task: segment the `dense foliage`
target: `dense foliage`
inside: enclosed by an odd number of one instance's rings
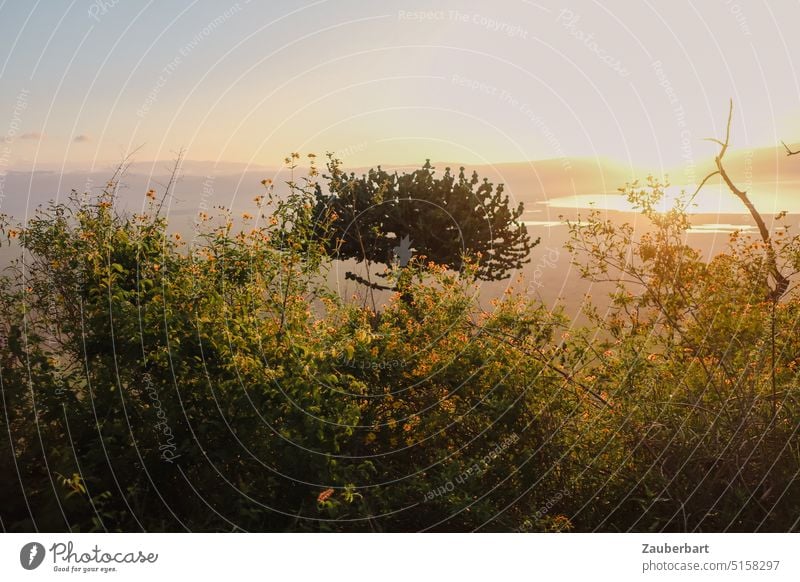
[[[260,211],[235,228],[232,216],[200,217],[203,227],[192,240],[170,233],[154,199],[143,215],[118,215],[114,204],[115,182],[96,200],[78,196],[43,209],[28,224],[2,226],[8,241],[24,249],[23,258],[4,274],[0,299],[2,422],[0,521],[4,530],[139,531],[440,531],[797,530],[800,509],[797,370],[800,362],[799,302],[790,292],[779,301],[765,301],[764,244],[734,235],[729,251],[708,263],[685,244],[686,212],[680,205],[667,214],[653,210],[664,189],[658,182],[625,188],[652,226],[645,234],[607,221],[597,212],[571,225],[571,248],[588,279],[620,282],[609,315],[595,314],[592,325],[582,328],[511,289],[487,313],[478,307],[475,283],[487,266],[469,253],[445,261],[449,266],[412,258],[404,267],[387,263],[387,277],[398,292],[377,312],[337,297],[324,283],[332,241],[340,230],[334,215],[320,219],[313,179],[281,199],[256,199]],[[774,246],[784,269],[800,268],[799,240],[786,230]]]

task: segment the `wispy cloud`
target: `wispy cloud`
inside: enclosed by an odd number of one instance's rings
[[[39,132],[28,132],[20,135],[19,140],[42,140],[46,138],[46,134]]]

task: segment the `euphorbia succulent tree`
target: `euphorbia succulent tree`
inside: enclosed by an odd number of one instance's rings
[[[438,178],[429,160],[419,169],[410,173],[387,172],[379,166],[360,176],[342,171],[338,160],[329,155],[327,185],[316,185],[316,216],[331,219],[323,221],[330,255],[342,260],[353,260],[359,263],[405,266],[412,256],[457,271],[461,270],[468,256],[477,263],[476,277],[483,280],[503,279],[529,261],[529,252],[540,240],[532,241],[524,224],[519,220],[523,211],[522,204],[513,207],[501,183],[495,186],[485,178],[481,180],[475,171],[469,176],[463,167],[456,173],[449,168]],[[349,272],[347,276],[377,288],[388,288]]]

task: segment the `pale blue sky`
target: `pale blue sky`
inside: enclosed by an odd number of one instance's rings
[[[742,148],[772,145],[781,140],[800,142],[800,85],[794,61],[800,57],[800,4],[717,0],[705,2],[558,2],[435,0],[376,2],[341,0],[305,2],[74,0],[30,1],[0,0],[0,135],[12,137],[0,170],[21,166],[60,167],[106,163],[132,147],[145,143],[140,159],[166,159],[182,145],[191,159],[276,165],[288,151],[340,151],[351,164],[416,163],[428,158],[473,163],[583,156],[611,158],[625,165],[671,168],[709,159],[715,149],[700,138],[721,133],[729,96],[736,100],[735,146]]]

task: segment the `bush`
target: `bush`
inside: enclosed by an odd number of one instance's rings
[[[43,209],[23,227],[3,222],[3,233],[25,253],[1,279],[0,332],[7,339],[0,355],[4,434],[1,524],[10,531],[394,531],[793,530],[799,512],[797,428],[798,301],[791,293],[779,301],[765,300],[764,265],[769,250],[743,236],[734,236],[730,251],[707,263],[683,241],[688,223],[683,205],[664,215],[653,210],[665,187],[657,182],[625,189],[653,227],[638,238],[630,225],[613,225],[595,213],[571,226],[573,252],[588,279],[619,281],[609,314],[582,328],[511,289],[486,313],[477,303],[478,257],[464,255],[460,273],[419,259],[388,267],[387,276],[396,292],[378,312],[340,298],[325,286],[332,222],[319,222],[312,180],[282,199],[257,197],[258,211],[235,228],[233,216],[201,217],[202,229],[190,242],[170,232],[152,193],[148,212],[128,217],[114,211],[114,183],[95,200],[77,195]],[[784,262],[798,265],[797,238],[786,233],[775,249]]]

